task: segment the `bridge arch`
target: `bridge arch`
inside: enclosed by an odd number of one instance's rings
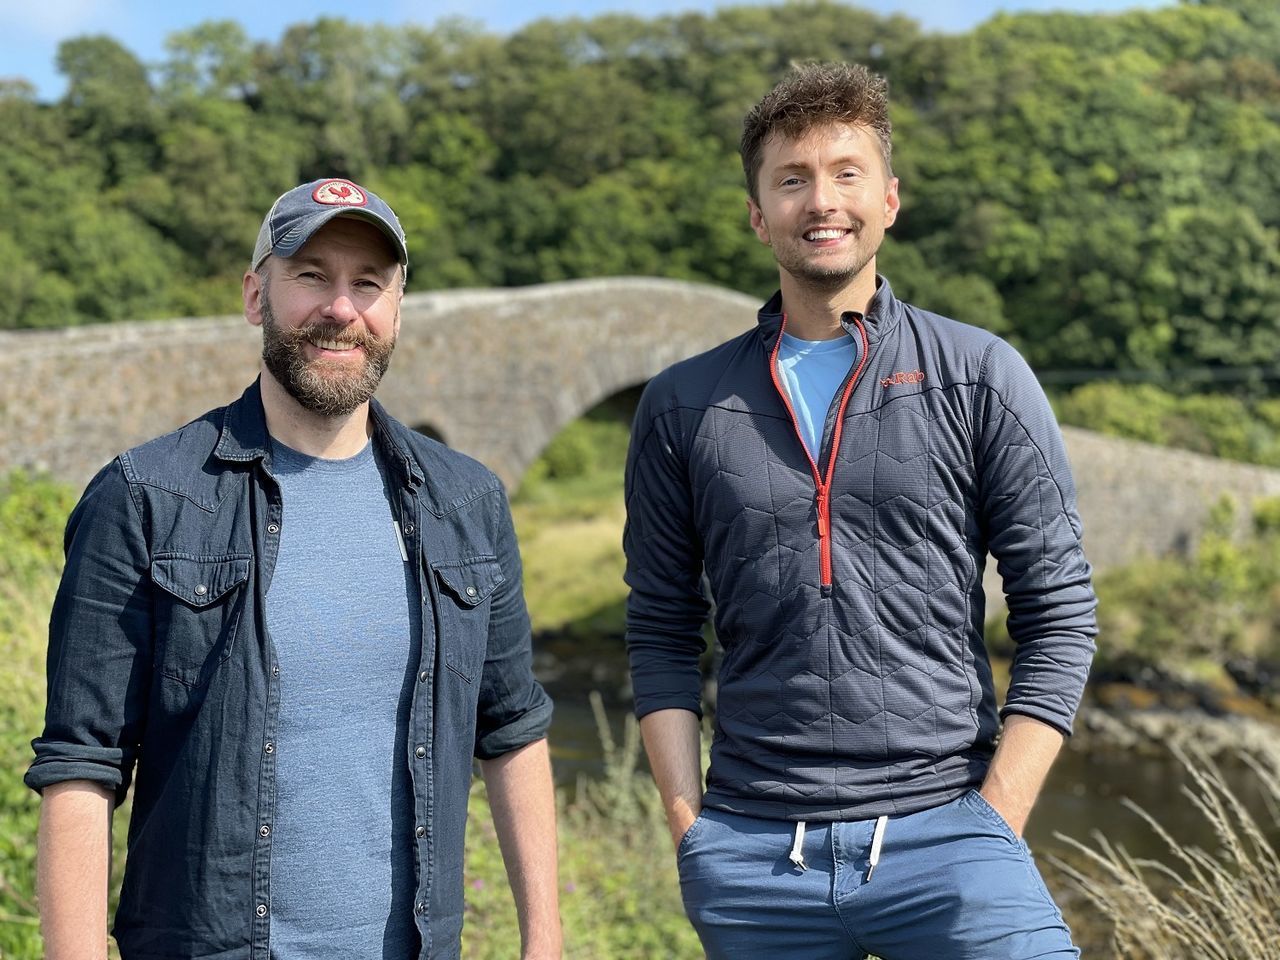
[[[757,302],[743,295],[704,285],[648,278],[617,278],[566,282],[515,289],[448,291],[405,296],[397,353],[377,396],[396,417],[489,464],[512,489],[545,445],[567,424],[605,398],[647,380],[669,364],[719,343],[753,324]],[[6,426],[0,437],[0,468],[35,467],[81,486],[117,452],[169,431],[238,395],[257,373],[260,338],[242,317],[225,317],[100,325],[58,331],[0,333],[0,407]]]

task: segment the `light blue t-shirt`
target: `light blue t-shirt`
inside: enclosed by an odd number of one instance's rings
[[[420,942],[413,911],[415,890],[413,797],[407,754],[407,733],[416,666],[420,616],[416,571],[403,559],[383,478],[371,444],[350,460],[318,460],[273,442],[271,471],[281,486],[283,506],[279,553],[266,599],[266,622],[278,659],[280,700],[275,754],[277,798],[271,830],[271,957],[275,960],[306,960],[341,957],[345,960],[379,960],[417,956]]]
[[[783,332],[778,352],[778,366],[781,379],[796,415],[803,439],[815,463],[820,459],[823,428],[832,402],[858,358],[858,344],[847,334],[833,339],[813,341],[804,340]]]

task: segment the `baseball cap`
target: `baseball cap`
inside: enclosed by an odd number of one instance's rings
[[[268,255],[290,257],[297,253],[319,228],[337,216],[360,217],[380,228],[392,243],[400,264],[407,266],[408,259],[405,235],[398,219],[390,207],[374,193],[346,179],[329,178],[313,181],[291,189],[278,198],[262,223],[253,254],[251,269],[257,270]]]

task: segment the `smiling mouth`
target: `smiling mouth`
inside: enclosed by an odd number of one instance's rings
[[[814,228],[804,231],[803,237],[806,241],[813,242],[821,242],[841,239],[853,232],[849,228],[829,227],[821,227],[819,228]]]
[[[360,344],[348,341],[341,341],[333,339],[313,338],[308,337],[308,342],[318,348],[331,351],[348,351],[358,348]]]

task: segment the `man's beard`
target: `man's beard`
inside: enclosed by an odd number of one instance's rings
[[[880,240],[864,236],[865,224],[854,228],[855,249],[844,259],[832,262],[816,261],[806,256],[802,241],[794,240],[787,244],[774,244],[774,256],[780,267],[799,281],[803,281],[816,290],[833,291],[841,289],[861,273],[876,255]]]
[[[388,367],[395,344],[395,338],[378,338],[363,330],[352,329],[348,324],[319,322],[296,328],[285,329],[278,321],[270,305],[268,290],[261,290],[261,307],[263,334],[263,361],[268,370],[288,393],[305,409],[325,417],[345,417],[371,399]],[[322,358],[308,359],[305,353],[307,343],[313,339],[331,339],[363,349],[363,360],[355,370],[351,361],[333,361]]]

